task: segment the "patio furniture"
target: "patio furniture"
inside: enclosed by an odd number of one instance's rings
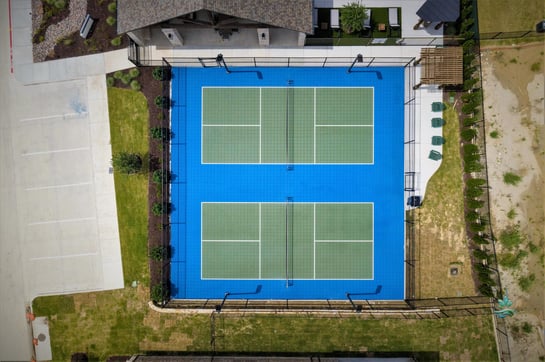
[[[377,26],[378,31],[386,31],[386,24],[382,23],[379,23]]]
[[[445,139],[441,136],[432,136],[432,145],[438,146],[439,145],[443,145],[445,143]]]
[[[398,8],[388,8],[389,20],[389,24],[390,28],[399,28],[400,26],[398,16]]]
[[[445,123],[444,119],[440,118],[432,118],[431,123],[433,128],[438,128],[442,127]]]
[[[330,12],[330,25],[332,29],[336,29],[340,28],[339,19],[339,9],[331,9]]]
[[[431,150],[429,154],[429,159],[436,161],[438,161],[442,159],[442,154],[439,152],[435,150]]]
[[[365,9],[366,18],[363,21],[363,29],[364,31],[372,29],[371,28],[371,9]]]
[[[441,102],[433,102],[432,105],[432,111],[435,112],[441,112],[445,109],[445,105]]]

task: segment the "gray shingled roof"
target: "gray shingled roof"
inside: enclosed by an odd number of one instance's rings
[[[311,34],[313,30],[312,19],[312,0],[179,0],[117,0],[117,30],[119,34],[155,24],[200,10],[207,10],[274,26]]]

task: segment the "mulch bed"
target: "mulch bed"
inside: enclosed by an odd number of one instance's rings
[[[120,36],[120,45],[112,45],[111,40],[118,37],[116,24],[110,25],[105,20],[110,16],[116,17],[116,14],[109,12],[108,7],[109,1],[94,1],[87,1],[87,12],[95,21],[91,35],[86,40],[80,36],[78,31],[59,41],[55,46],[53,51],[46,58],[46,60],[60,59],[104,52],[128,47],[128,40],[126,36]],[[59,20],[52,17],[48,23],[49,25],[55,23]]]
[[[152,211],[152,205],[159,203],[167,204],[169,201],[168,184],[164,185],[165,192],[161,194],[161,185],[156,184],[152,178],[154,171],[161,169],[162,165],[169,165],[170,161],[170,155],[168,151],[168,141],[163,141],[152,138],[150,133],[149,144],[149,186],[148,199],[149,211],[148,234],[148,250],[158,246],[170,246],[170,229],[167,215],[161,216],[154,215]],[[154,79],[152,73],[154,68],[150,67],[141,67],[139,76],[135,78],[141,85],[141,91],[147,99],[149,114],[149,128],[159,127],[170,128],[169,119],[164,117],[162,110],[155,105],[155,98],[159,95],[163,95],[163,84],[168,87],[170,82],[162,82]],[[150,267],[150,286],[168,282],[170,275],[169,260],[157,261],[149,259]],[[121,88],[130,89],[130,85],[125,85],[119,80],[115,80],[114,86]],[[113,73],[109,73],[106,77],[113,77]],[[128,73],[128,69],[122,73]],[[170,91],[166,89],[166,95]]]

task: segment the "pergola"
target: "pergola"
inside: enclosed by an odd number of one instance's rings
[[[420,82],[413,87],[415,90],[423,84],[448,85],[456,85],[463,84],[463,49],[460,47],[445,47],[443,48],[425,48],[421,49],[421,57],[413,64],[417,65],[422,63],[422,70]]]

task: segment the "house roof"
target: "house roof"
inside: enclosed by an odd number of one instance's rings
[[[427,0],[417,11],[417,15],[423,20],[433,22],[439,21],[440,22],[453,22],[457,20],[459,16],[460,12],[460,4],[459,0]]]
[[[155,24],[201,10],[206,10],[269,25],[311,34],[313,30],[312,17],[312,0],[181,0],[117,0],[117,30],[120,34]]]

